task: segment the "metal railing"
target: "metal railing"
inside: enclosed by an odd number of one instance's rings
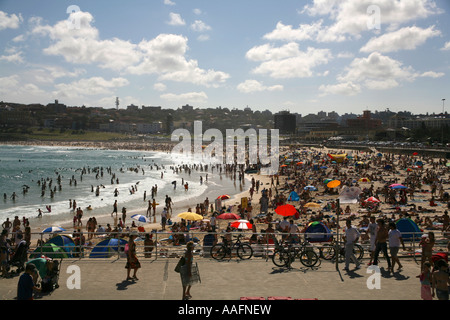
[[[95,252],[105,253],[105,257],[100,254],[100,258],[126,258],[125,247],[128,240],[128,232],[105,233],[92,232],[72,233],[58,232],[45,239],[48,233],[34,233],[39,239],[36,246],[29,244],[28,253],[33,257],[39,256],[77,258],[88,258]],[[204,239],[207,234],[213,234],[217,243],[222,242],[221,236],[228,234],[222,231],[212,233],[193,230],[187,232],[140,232],[138,237],[135,241],[136,245],[136,253],[138,257],[153,261],[162,258],[180,257],[184,252],[186,243],[191,240],[195,242],[194,254],[208,258],[210,246],[205,246]],[[331,233],[284,233],[276,231],[272,233],[253,233],[249,231],[243,232],[231,232],[231,236],[243,235],[246,242],[250,243],[255,250],[255,257],[262,257],[267,259],[275,247],[269,237],[276,237],[278,241],[290,236],[294,235],[302,242],[308,239],[309,245],[319,249],[326,244],[330,245],[331,241],[320,242],[310,239],[322,236],[331,236],[333,243],[342,243],[342,234]],[[408,254],[416,260],[416,251],[420,248],[419,243],[423,233],[403,233],[405,245],[408,249]],[[450,234],[445,234],[436,230],[432,230],[435,234],[436,242],[434,251],[446,250]],[[60,245],[54,243],[52,239],[59,236],[67,236],[67,242]],[[370,240],[361,241],[361,237],[359,242],[365,252],[369,252]],[[147,246],[144,242],[146,234],[150,235],[154,245]],[[109,244],[102,245],[101,242],[110,238]],[[83,236],[87,237],[85,241],[81,240]],[[407,235],[411,235],[411,239],[407,239]],[[48,245],[50,241],[54,246]],[[104,252],[100,250],[104,248]]]

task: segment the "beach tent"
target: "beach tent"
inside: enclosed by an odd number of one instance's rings
[[[306,235],[306,239],[310,242],[328,242],[332,240],[332,235],[331,231],[326,225],[321,222],[317,221],[313,222],[311,222],[305,230]]]
[[[300,199],[298,194],[294,191],[292,191],[289,195],[288,199],[286,200],[291,201],[299,201]]]
[[[64,250],[58,246],[52,243],[47,243],[42,246],[42,248],[38,247],[30,254],[30,258],[39,258],[43,255],[53,259],[58,258],[68,258],[68,255],[65,250]]]
[[[422,232],[418,226],[414,221],[409,218],[404,218],[400,219],[396,222],[397,228],[402,234],[402,237],[404,241],[412,241],[413,237],[417,241],[419,241],[422,235]]]
[[[89,258],[108,258],[114,255],[118,251],[121,246],[123,249],[128,242],[126,240],[122,239],[110,238],[111,239],[106,239],[98,243],[92,250],[89,256]]]
[[[75,248],[75,244],[72,238],[68,236],[64,235],[59,235],[52,238],[45,243],[52,243],[61,248],[66,252],[68,253],[69,257],[71,257],[73,252]]]

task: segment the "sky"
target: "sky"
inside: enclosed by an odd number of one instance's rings
[[[450,1],[446,0],[231,0],[227,1],[207,0],[87,0],[0,0],[0,101],[48,104],[56,99],[69,106],[114,108],[117,96],[123,109],[132,104],[176,109],[187,104],[200,108],[250,108],[254,110],[287,111],[304,115],[321,111],[361,114],[363,110],[423,113],[439,113],[450,106]]]

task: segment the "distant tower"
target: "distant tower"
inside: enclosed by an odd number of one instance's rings
[[[119,105],[119,97],[116,97],[115,106],[116,104],[116,108],[118,111]]]

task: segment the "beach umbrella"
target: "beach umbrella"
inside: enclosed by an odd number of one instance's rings
[[[305,203],[304,207],[309,208],[320,208],[321,206],[320,204],[312,202],[310,202],[306,204]]]
[[[317,188],[313,186],[309,185],[309,186],[304,187],[304,190],[315,191],[317,191]]]
[[[229,225],[233,228],[244,230],[251,230],[253,225],[248,221],[246,220],[239,220],[234,222]]]
[[[388,170],[392,169],[392,166],[391,165],[387,165],[383,168],[386,170]]]
[[[329,188],[333,188],[337,187],[342,183],[338,180],[333,180],[329,182],[328,181],[327,186]]]
[[[418,154],[419,153],[415,152],[414,151],[413,156],[417,156]]]
[[[279,167],[288,167],[286,166],[288,165],[284,164]]]
[[[298,165],[303,165],[304,163],[305,162],[300,162],[302,161],[295,163]]]
[[[327,178],[329,179],[325,179],[324,181],[324,184],[328,184],[330,182],[334,180]]]
[[[48,257],[53,259],[58,258],[68,258],[68,256],[65,250],[64,250],[60,247],[52,243],[47,243],[42,246],[42,248],[39,247],[35,249],[35,250],[31,255],[30,253],[30,258],[38,258],[42,255],[48,256]]]
[[[176,215],[182,219],[192,221],[196,221],[203,220],[203,216],[192,212],[184,212]]]
[[[128,242],[126,240],[122,239],[113,238],[109,238],[102,241],[97,244],[92,250],[89,256],[89,258],[108,258],[115,254],[119,249],[121,247],[123,247],[123,249]]]
[[[232,198],[227,194],[223,194],[225,195],[219,195],[221,196],[217,197],[217,199],[226,200]]]
[[[381,202],[380,200],[372,196],[365,200],[367,202],[377,203]]]
[[[360,182],[369,182],[371,181],[367,178],[361,178],[357,181]]]
[[[401,184],[391,184],[389,187],[389,188],[394,189],[407,189],[407,187]]]
[[[321,166],[320,169],[327,169],[329,167],[325,166]]]
[[[275,209],[275,211],[278,215],[285,216],[292,216],[296,214],[297,212],[297,210],[293,205],[287,204],[279,206]]]
[[[150,220],[145,216],[138,214],[134,214],[136,215],[131,216],[131,218],[138,221],[138,222],[149,223],[150,223]]]
[[[67,231],[64,228],[52,226],[47,228],[42,231],[44,233],[53,233]]]
[[[230,220],[237,220],[241,218],[239,215],[232,213],[226,212],[228,213],[219,214],[221,215],[217,216],[217,219]]]
[[[450,167],[450,162],[449,162],[445,164],[447,165],[445,166]]]

